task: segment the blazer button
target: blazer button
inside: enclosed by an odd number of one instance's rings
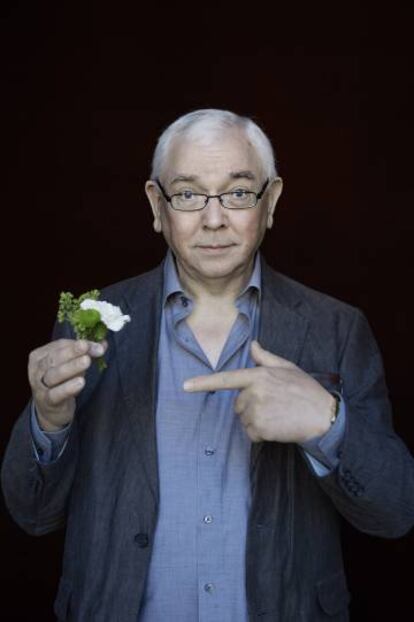
[[[356,496],[361,496],[365,491],[365,489],[363,485],[359,484],[357,486]]]
[[[137,545],[141,548],[145,548],[147,547],[149,543],[149,539],[147,534],[145,533],[139,533],[134,536],[134,540]]]

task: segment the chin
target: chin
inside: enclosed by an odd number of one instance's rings
[[[218,260],[207,264],[199,265],[194,268],[197,273],[205,278],[213,279],[226,278],[233,276],[239,276],[245,272],[250,264],[244,264],[243,262]]]

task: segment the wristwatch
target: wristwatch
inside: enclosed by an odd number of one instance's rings
[[[331,413],[330,423],[332,426],[335,422],[337,418],[339,412],[340,406],[340,399],[337,394],[331,393],[332,397],[334,397],[334,401],[332,402]]]

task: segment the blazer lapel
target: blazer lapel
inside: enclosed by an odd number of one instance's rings
[[[308,329],[308,320],[298,312],[297,308],[300,304],[300,300],[284,300],[284,289],[279,275],[268,268],[266,264],[262,263],[262,282],[261,319],[259,335],[259,341],[263,348],[296,364],[299,360],[303,349]]]
[[[121,331],[117,346],[117,354],[116,359],[119,371],[120,383],[127,414],[142,463],[155,499],[158,501],[159,492],[155,418],[157,381],[157,361],[162,293],[162,267],[158,267],[153,273],[152,278],[147,275],[146,282],[138,281],[136,287],[126,292],[124,296],[124,303],[127,311],[131,316],[130,330]]]
[[[297,308],[300,304],[300,300],[289,299],[284,292],[285,286],[280,276],[268,267],[262,257],[262,281],[260,327],[259,332],[259,343],[263,348],[296,364],[298,363],[305,343],[308,329],[308,320],[298,312]],[[251,459],[252,468],[254,466],[263,447],[264,442],[252,444]]]

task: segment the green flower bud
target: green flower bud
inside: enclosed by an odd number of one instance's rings
[[[92,328],[96,326],[100,321],[100,314],[97,310],[91,309],[77,309],[73,315],[73,319],[76,324],[80,327],[88,328]]]

